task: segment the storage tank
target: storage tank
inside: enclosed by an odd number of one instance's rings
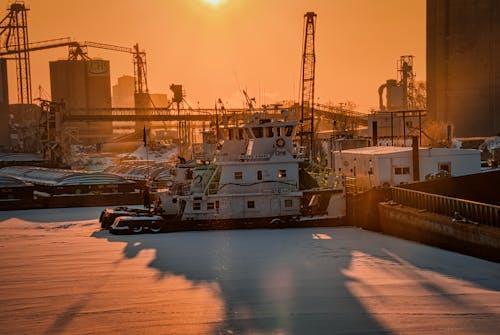
[[[85,115],[103,115],[110,114],[111,101],[110,63],[106,60],[60,60],[50,62],[51,95],[53,101],[64,101],[66,111],[70,111],[72,114]],[[77,128],[79,140],[85,144],[91,144],[104,143],[112,137],[112,121],[89,122],[77,122],[65,123],[65,127]]]

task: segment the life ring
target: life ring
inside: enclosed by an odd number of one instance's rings
[[[282,138],[278,138],[276,141],[276,146],[280,148],[284,147],[286,143],[284,139]]]

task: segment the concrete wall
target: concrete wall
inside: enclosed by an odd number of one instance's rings
[[[500,206],[500,197],[498,193],[498,185],[500,185],[500,169],[492,171],[458,177],[446,178],[411,184],[401,186],[402,188],[451,197]]]
[[[404,207],[400,205],[393,205],[386,203],[381,203],[378,207],[379,212],[380,228],[383,233],[396,236],[439,247],[464,253],[498,262],[500,262],[500,229],[491,227],[466,223],[452,222],[450,217],[443,216],[432,213],[424,212],[408,207]]]
[[[490,136],[500,132],[500,42],[500,2],[496,0],[427,0],[427,71],[428,111],[431,118],[444,122],[454,124],[456,137],[479,136]]]

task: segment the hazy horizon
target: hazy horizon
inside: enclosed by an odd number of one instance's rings
[[[285,100],[298,100],[299,96],[304,14],[309,11],[317,13],[316,40],[316,102],[327,103],[354,102],[359,112],[378,107],[377,88],[388,79],[397,78],[396,63],[401,55],[415,55],[414,65],[417,81],[425,80],[425,0],[385,0],[377,2],[366,0],[292,0],[222,0],[215,4],[205,0],[151,0],[143,2],[110,0],[106,1],[90,0],[83,2],[56,0],[31,0],[24,3],[28,5],[29,40],[33,42],[66,37],[79,41],[92,41],[129,47],[137,43],[146,51],[150,93],[171,93],[168,87],[173,83],[183,85],[189,102],[194,106],[211,107],[219,97],[231,107],[242,107],[244,99],[241,90],[245,89],[251,97],[256,97],[258,105]],[[67,58],[67,47],[31,52],[31,65],[33,98],[39,97],[39,85],[50,94],[49,61]],[[133,74],[132,58],[129,54],[89,48],[89,57],[111,60],[111,84],[115,85],[118,77]],[[16,103],[15,63],[9,65],[9,79],[11,103]],[[5,5],[2,17],[6,15],[8,2],[4,1]]]

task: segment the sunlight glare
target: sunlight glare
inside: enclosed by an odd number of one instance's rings
[[[211,5],[215,6],[221,3],[223,1],[221,0],[203,0],[203,2],[204,2]]]

